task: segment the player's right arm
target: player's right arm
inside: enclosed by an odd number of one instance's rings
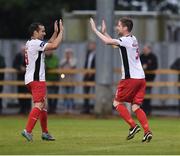
[[[44,50],[45,51],[57,49],[61,42],[62,41],[64,28],[63,27],[62,21],[60,18],[59,25],[59,32],[57,36],[51,43],[47,43],[47,44]]]
[[[91,27],[94,32],[105,44],[112,45],[119,45],[119,43],[117,39],[114,39],[109,36],[106,35],[97,30],[94,20],[91,18],[90,17],[90,21]]]

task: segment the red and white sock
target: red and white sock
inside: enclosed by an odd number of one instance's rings
[[[120,115],[130,126],[132,128],[136,126],[136,123],[135,122],[131,116],[128,110],[123,104],[120,104],[116,106],[116,110],[118,111]]]
[[[28,120],[26,127],[26,131],[29,133],[31,133],[40,115],[41,111],[39,108],[35,107],[31,110],[31,111],[29,115]]]
[[[137,118],[141,124],[144,130],[144,133],[148,133],[146,132],[150,131],[147,118],[145,113],[144,112],[141,108],[138,108],[135,112],[135,113],[137,117]]]
[[[48,133],[47,122],[47,110],[45,109],[44,108],[41,112],[40,117],[40,121],[42,132],[47,133]]]

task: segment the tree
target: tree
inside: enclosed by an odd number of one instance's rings
[[[96,0],[77,0],[73,1],[63,0],[53,0],[49,1],[39,0],[9,0],[11,1],[4,0],[0,0],[0,30],[0,37],[3,38],[19,38],[24,39],[28,37],[27,30],[28,30],[28,26],[33,22],[37,21],[43,23],[46,27],[47,33],[46,37],[50,38],[49,37],[52,33],[53,25],[53,21],[62,17],[62,10],[71,11],[75,9],[78,10],[91,9],[95,9],[95,4]]]

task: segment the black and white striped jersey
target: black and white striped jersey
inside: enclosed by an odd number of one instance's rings
[[[28,40],[26,44],[25,60],[26,64],[25,82],[25,84],[27,84],[33,81],[45,81],[45,55],[44,50],[47,44],[45,42],[38,39],[31,39],[33,40]]]
[[[119,38],[117,41],[119,44],[119,50],[122,62],[122,79],[134,78],[135,79],[141,79],[145,78],[144,70],[143,70],[140,59],[139,54],[139,50],[138,43],[136,37],[132,35],[127,35],[129,36],[124,36]]]

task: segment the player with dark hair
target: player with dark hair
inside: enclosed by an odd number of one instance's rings
[[[128,110],[124,105],[126,102],[131,103],[132,107],[132,111],[136,114],[137,118],[142,126],[144,130],[144,136],[142,140],[142,142],[149,142],[152,138],[152,133],[150,130],[147,119],[146,115],[142,109],[140,107],[143,101],[145,93],[146,84],[145,79],[145,75],[140,61],[139,54],[138,43],[136,37],[131,34],[131,31],[133,27],[133,22],[130,18],[126,17],[124,17],[119,20],[117,24],[116,29],[118,33],[121,37],[118,39],[114,39],[110,37],[106,31],[106,25],[104,19],[102,22],[101,32],[97,30],[94,20],[91,17],[90,21],[91,27],[95,34],[106,44],[111,45],[118,46],[122,62],[122,79],[118,84],[113,104],[116,109],[119,113],[122,118],[130,125],[129,134],[127,137],[127,140],[134,138],[135,134],[139,132],[140,130],[140,126],[135,123]]]
[[[28,141],[32,141],[33,140],[32,135],[32,131],[38,119],[40,119],[40,122],[42,130],[42,139],[45,140],[50,141],[54,141],[55,139],[49,133],[47,126],[47,110],[46,108],[47,104],[46,93],[45,72],[45,55],[46,51],[57,49],[60,44],[62,40],[63,34],[63,27],[61,19],[59,22],[59,26],[58,28],[58,23],[56,20],[54,23],[54,32],[52,36],[48,42],[47,43],[43,41],[44,37],[46,34],[44,25],[40,23],[35,23],[31,24],[29,28],[30,40],[27,41],[26,45],[25,60],[26,64],[25,83],[32,95],[34,106],[31,111],[29,115],[28,120],[26,127],[23,131],[22,134]]]

